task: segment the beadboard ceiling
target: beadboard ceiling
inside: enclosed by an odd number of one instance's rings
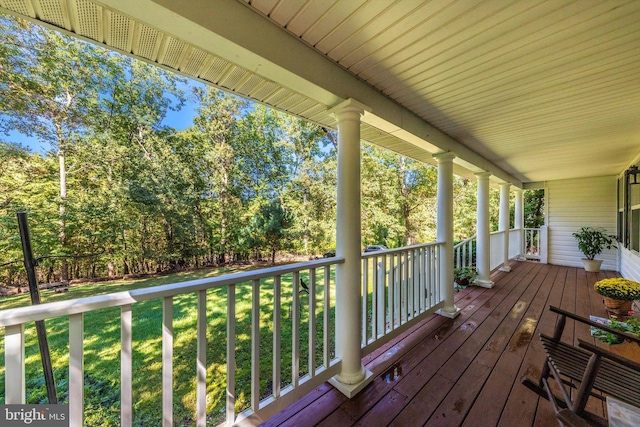
[[[443,150],[457,153],[457,171],[490,171],[497,179],[519,185],[550,180],[619,174],[640,154],[640,0],[457,0],[102,0],[0,0],[0,10],[31,18],[82,37],[330,127],[336,124],[327,110],[349,97],[373,108],[364,118],[363,139],[420,160],[431,162],[431,154]]]

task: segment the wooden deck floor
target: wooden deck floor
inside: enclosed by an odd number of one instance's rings
[[[365,358],[366,367],[376,375],[376,379],[351,401],[328,384],[322,385],[294,404],[265,422],[266,426],[397,426],[557,426],[549,401],[540,398],[520,383],[522,376],[538,377],[543,360],[543,352],[538,336],[539,332],[551,333],[555,325],[556,315],[547,311],[548,305],[555,305],[584,316],[605,314],[601,299],[593,290],[592,284],[601,278],[618,275],[614,272],[587,273],[581,268],[562,267],[528,262],[514,262],[510,273],[497,273],[492,278],[497,285],[491,289],[472,287],[455,294],[456,302],[462,313],[454,320],[432,315],[395,341]],[[590,339],[588,329],[567,323],[564,339]],[[603,407],[591,408],[601,412]]]

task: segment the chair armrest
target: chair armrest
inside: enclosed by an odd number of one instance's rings
[[[585,324],[595,327],[606,332],[612,333],[622,338],[636,343],[640,346],[640,338],[636,335],[628,333],[625,333],[619,330],[602,324],[583,317],[567,311],[561,309],[554,306],[550,306],[550,311],[554,312],[572,319]]]

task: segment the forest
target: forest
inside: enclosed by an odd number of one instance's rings
[[[256,261],[273,263],[280,256],[316,257],[335,247],[337,135],[335,131],[240,98],[151,65],[15,18],[0,14],[0,166],[0,285],[7,287],[26,284],[16,212],[27,212],[41,283],[82,278],[114,277]],[[362,245],[379,244],[395,247],[434,241],[436,231],[436,168],[365,143],[361,145]],[[476,184],[470,179],[455,177],[455,240],[461,240],[475,233]],[[539,226],[542,216],[542,192],[526,192],[526,226]],[[166,115],[182,111],[188,105],[195,113],[189,124],[182,128],[167,124]],[[497,228],[498,192],[492,189],[491,216],[492,230]],[[44,148],[36,151],[22,142],[26,136]]]

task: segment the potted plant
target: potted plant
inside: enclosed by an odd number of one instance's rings
[[[579,250],[586,256],[582,259],[585,270],[589,272],[598,272],[603,261],[594,259],[595,256],[599,254],[605,249],[610,249],[615,247],[614,236],[607,235],[603,228],[583,227],[573,234],[577,242]]]
[[[594,284],[594,288],[597,293],[603,296],[603,301],[605,306],[610,314],[618,316],[627,314],[631,309],[632,301],[640,299],[640,283],[628,279],[620,278],[610,278],[600,280]]]
[[[477,275],[477,268],[474,266],[466,266],[464,267],[460,267],[454,268],[454,281],[458,287],[463,288],[463,289],[473,282]]]
[[[636,335],[640,335],[640,322],[638,318],[634,316],[629,316],[624,322],[614,318],[610,319],[606,319],[594,316],[590,316],[590,320],[597,322],[624,333],[630,333]],[[591,335],[603,342],[609,345],[620,344],[625,341],[624,337],[592,326],[591,328]]]

